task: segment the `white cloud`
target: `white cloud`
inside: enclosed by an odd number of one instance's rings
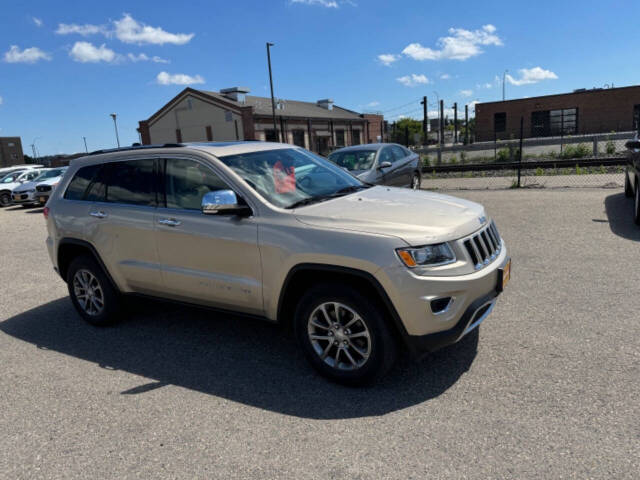
[[[178,45],[182,45],[187,43],[193,38],[194,34],[192,33],[187,34],[183,33],[171,33],[167,32],[160,27],[153,27],[138,22],[128,14],[124,14],[122,18],[114,22],[115,30],[115,36],[121,41],[125,43],[162,45],[166,43]]]
[[[32,17],[32,20],[37,27],[41,27],[43,25],[43,21],[40,19],[36,17]]]
[[[380,62],[381,63],[386,66],[390,66],[393,63],[400,59],[400,55],[392,54],[381,54],[377,56],[377,57]]]
[[[328,8],[338,8],[339,6],[337,0],[290,0],[290,3],[294,4],[298,4],[311,5],[320,6]]]
[[[380,105],[380,102],[378,101],[372,101],[365,105],[365,107],[372,108]]]
[[[158,56],[150,57],[144,53],[135,54],[131,53],[127,53],[127,57],[130,61],[135,63],[140,62],[148,62],[148,61],[156,63],[170,63],[169,60],[164,59]]]
[[[552,71],[543,69],[540,67],[536,67],[529,69],[522,69],[518,70],[521,77],[517,79],[508,74],[506,76],[506,80],[513,85],[518,86],[537,83],[543,80],[552,79],[558,79],[557,75]]]
[[[158,84],[163,85],[181,85],[200,84],[204,83],[204,78],[199,75],[192,76],[184,74],[170,74],[164,71],[162,71],[157,75],[156,80]]]
[[[0,105],[4,104],[3,103],[3,99],[0,95]]]
[[[111,63],[119,59],[118,55],[112,50],[108,48],[103,44],[97,47],[88,42],[80,41],[74,44],[69,54],[69,55],[74,61],[82,63],[95,63],[103,61],[107,63]]]
[[[397,78],[396,80],[402,84],[408,87],[414,87],[420,85],[428,84],[429,82],[428,78],[422,74],[412,74]]]
[[[82,36],[86,36],[98,34],[108,35],[108,31],[106,27],[102,25],[98,25],[86,24],[82,25],[74,24],[68,24],[60,23],[55,33],[62,35],[74,34],[78,34]]]
[[[12,63],[35,63],[41,60],[51,60],[51,56],[37,47],[27,48],[21,51],[19,47],[13,44],[8,51],[4,55],[5,62]]]
[[[452,77],[449,74],[445,73],[440,75],[440,79],[445,80],[449,79]]]
[[[434,49],[422,46],[420,43],[411,43],[401,52],[415,60],[423,61],[426,60],[437,60],[444,59],[465,60],[483,53],[482,46],[486,46],[490,45],[499,46],[503,44],[502,40],[495,34],[496,28],[492,25],[485,25],[480,29],[472,31],[459,28],[449,28],[449,36],[439,38],[437,43],[438,48]]]
[[[469,89],[464,89],[460,91],[460,95],[464,96],[465,97],[470,97],[473,93],[473,91]]]

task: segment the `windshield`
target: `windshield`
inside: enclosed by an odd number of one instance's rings
[[[42,181],[48,179],[57,177],[63,174],[64,170],[65,169],[59,168],[61,169],[54,169],[45,171],[38,176],[34,181]]]
[[[354,171],[369,170],[373,165],[375,159],[376,151],[374,150],[353,150],[349,151],[335,152],[328,156],[328,159],[337,165],[350,171]]]
[[[11,173],[5,176],[0,179],[0,183],[11,183],[17,181],[18,175],[19,177],[22,173],[23,172],[20,172],[16,173]]]
[[[357,179],[326,160],[301,149],[289,148],[263,151],[219,157],[220,160],[233,170],[255,190],[268,201],[278,207],[287,208],[306,200],[319,199],[364,187],[363,183]]]

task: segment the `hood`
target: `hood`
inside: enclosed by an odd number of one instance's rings
[[[306,224],[319,227],[357,231],[398,237],[410,245],[415,246],[436,243],[458,239],[475,231],[487,222],[484,207],[476,203],[455,197],[424,191],[391,187],[377,186],[356,193],[319,203],[296,209],[293,213],[299,221]]]
[[[12,189],[14,190],[12,191],[19,192],[30,190],[35,190],[36,184],[36,182],[32,181],[31,181],[20,184]]]
[[[62,178],[62,176],[57,176],[59,177],[55,177],[49,178],[45,180],[37,182],[33,182],[34,184],[39,185],[52,185],[58,183]]]

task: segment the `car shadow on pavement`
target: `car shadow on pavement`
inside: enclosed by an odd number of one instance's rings
[[[625,197],[624,193],[619,193],[606,197],[604,202],[606,214],[608,218],[610,228],[613,233],[624,238],[636,241],[640,241],[640,226],[636,225],[633,220],[633,213],[634,203],[633,199]]]
[[[381,415],[422,403],[445,392],[469,369],[477,353],[478,337],[477,329],[456,344],[430,355],[420,363],[403,356],[392,371],[376,385],[365,388],[350,388],[334,384],[317,375],[307,363],[291,336],[278,327],[265,322],[160,302],[136,301],[129,318],[112,327],[96,328],[86,323],[77,315],[68,298],[61,298],[10,318],[0,324],[0,331],[41,348],[58,352],[95,363],[106,369],[119,370],[146,377],[149,381],[121,393],[128,395],[140,394],[171,384],[287,415],[316,419],[342,419]]]

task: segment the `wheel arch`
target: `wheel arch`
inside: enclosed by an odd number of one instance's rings
[[[117,286],[112,277],[94,246],[90,243],[83,240],[72,238],[62,238],[59,243],[57,253],[57,259],[58,273],[66,283],[68,269],[73,259],[80,255],[87,254],[92,257],[100,266],[114,288],[118,290]]]
[[[394,306],[383,287],[373,275],[365,271],[337,265],[303,263],[292,267],[285,278],[280,293],[277,310],[277,321],[289,330],[293,324],[295,308],[298,300],[309,286],[319,283],[334,283],[338,282],[347,283],[354,286],[363,292],[366,296],[379,303],[380,307],[384,309],[385,313],[384,317],[388,322],[395,338],[407,346],[408,334]]]

